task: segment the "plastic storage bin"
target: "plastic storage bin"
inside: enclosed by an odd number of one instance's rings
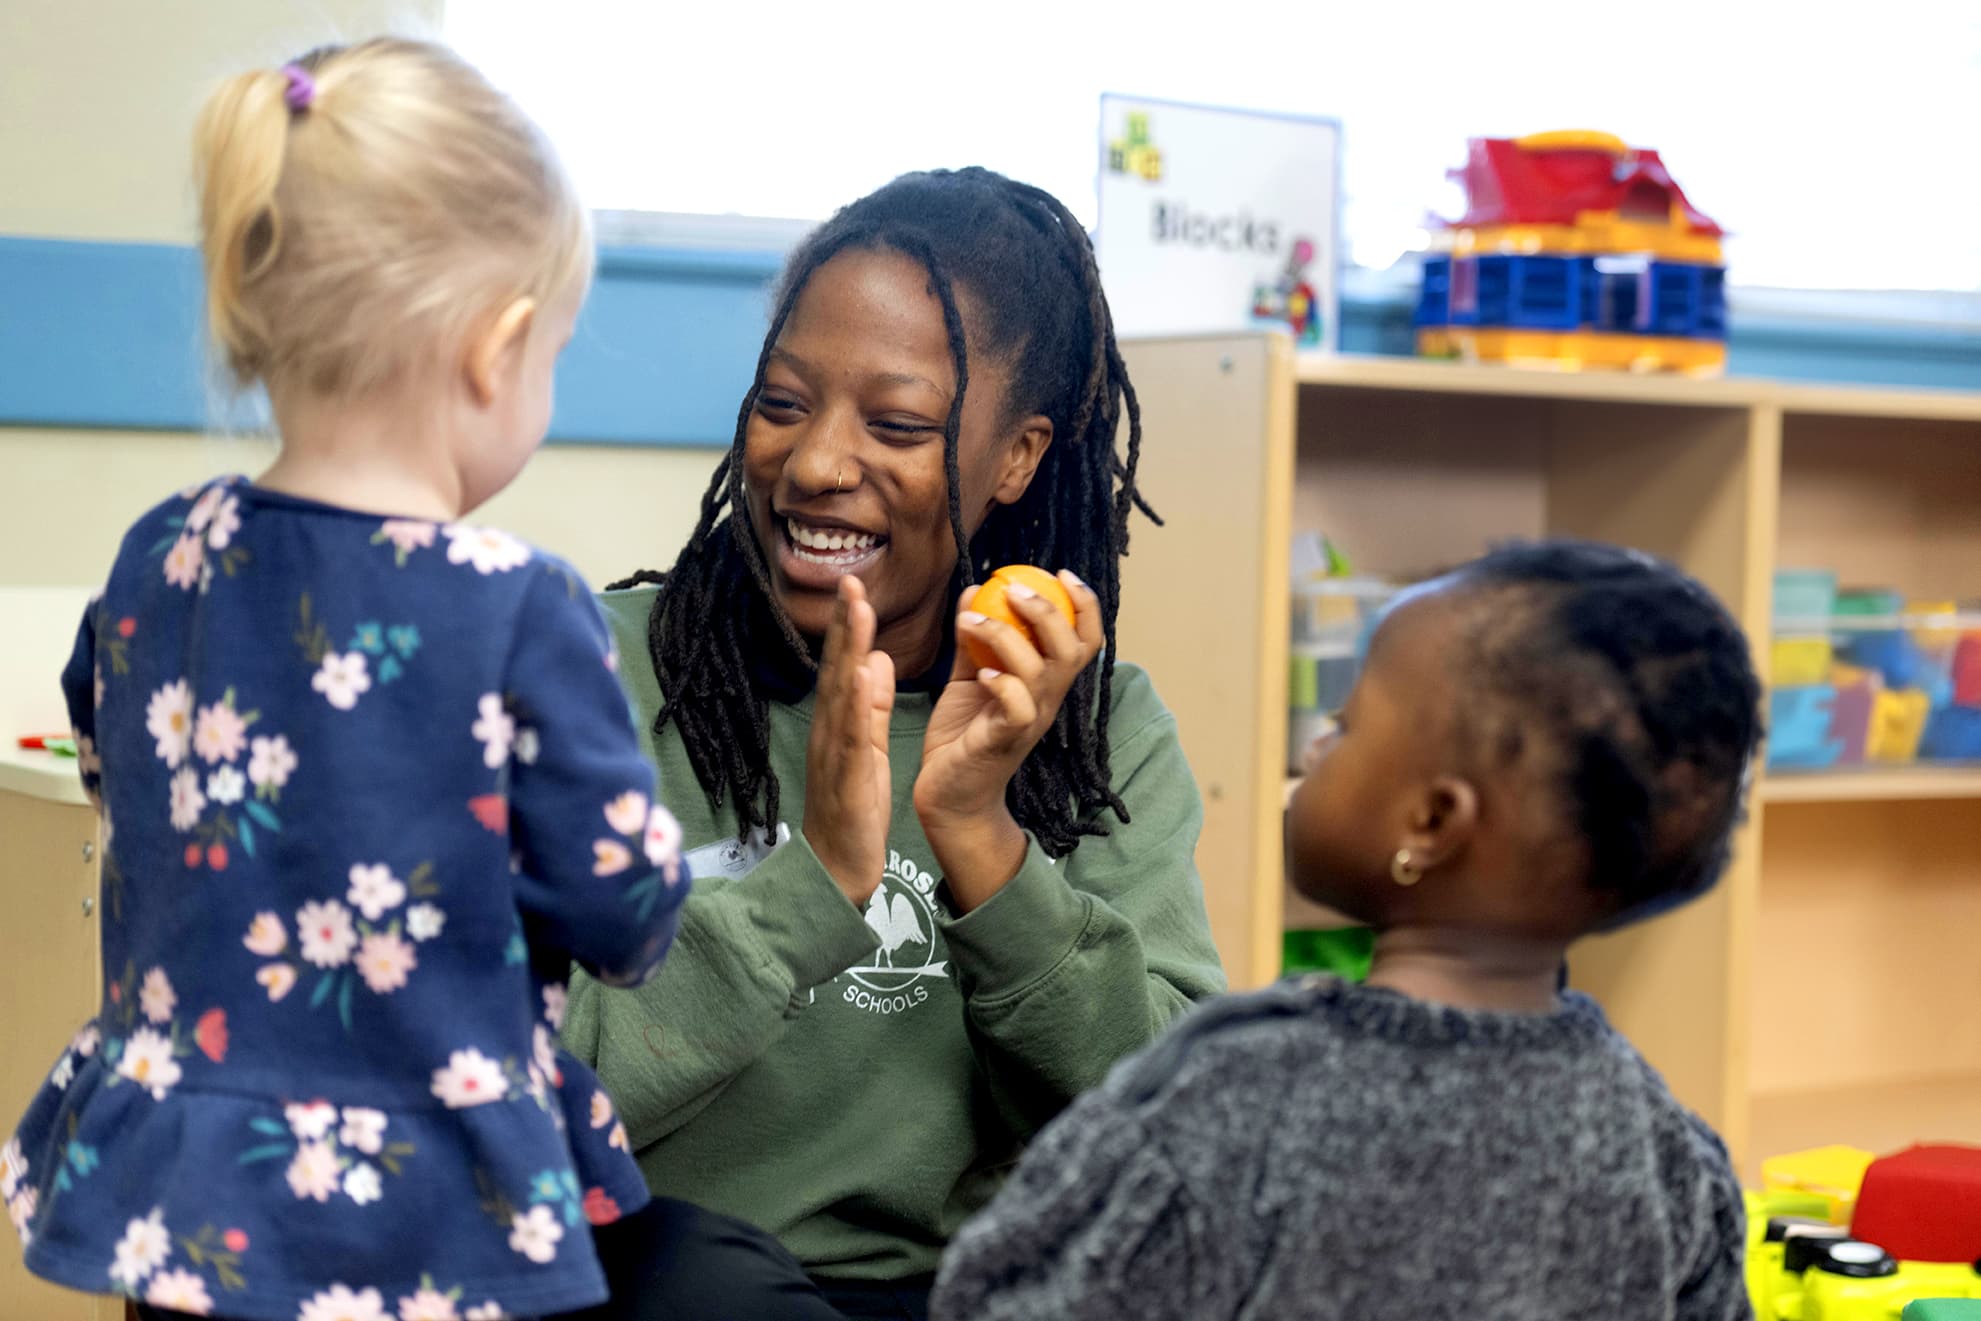
[[[1390,584],[1367,578],[1318,578],[1294,584],[1291,600],[1288,769],[1299,773],[1306,750],[1331,727],[1332,715],[1344,704],[1351,691],[1377,617],[1398,590]]]
[[[1888,591],[1825,591],[1819,574],[1798,572],[1777,577],[1774,641],[1770,651],[1769,768],[1780,772],[1926,764],[1981,764],[1981,608],[1964,608],[1951,601],[1910,602]],[[1820,615],[1795,615],[1788,607],[1816,606],[1827,602],[1830,610]]]

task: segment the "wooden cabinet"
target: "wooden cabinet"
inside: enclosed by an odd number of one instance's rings
[[[16,748],[18,735],[65,732],[68,722],[58,682],[88,596],[78,588],[0,588],[0,1141],[5,1139],[78,1027],[97,1011],[101,988],[98,916],[100,839],[98,817],[81,790],[75,760]],[[122,1301],[59,1289],[28,1275],[12,1241],[0,1253],[0,1321],[120,1321],[126,1314]]]
[[[1174,711],[1207,802],[1199,859],[1214,929],[1235,987],[1257,986],[1278,975],[1282,930],[1322,919],[1285,891],[1280,852],[1284,780],[1289,536],[1293,528],[1324,530],[1367,572],[1410,575],[1450,566],[1507,537],[1574,535],[1629,544],[1673,559],[1722,595],[1765,656],[1776,567],[1822,567],[1936,598],[1981,596],[1981,397],[1598,374],[1557,374],[1406,360],[1300,357],[1277,337],[1235,336],[1136,341],[1123,346],[1145,414],[1144,488],[1169,527],[1139,530],[1125,568],[1120,651],[1149,670]],[[1762,779],[1728,879],[1709,897],[1671,916],[1577,948],[1573,971],[1690,1104],[1723,1131],[1749,1174],[1763,1155],[1823,1141],[1886,1147],[1911,1139],[1981,1136],[1981,768],[1954,768]]]
[[[0,750],[0,894],[5,896],[5,917],[0,927],[0,1107],[0,1125],[9,1131],[79,1026],[96,1011],[101,986],[98,922],[98,816],[80,791],[73,761]],[[71,1292],[45,1283],[24,1271],[19,1250],[12,1245],[0,1253],[0,1321],[119,1321],[125,1314],[121,1301]]]

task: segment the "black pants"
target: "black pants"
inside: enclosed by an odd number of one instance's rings
[[[901,1289],[902,1301],[890,1290],[865,1285],[824,1287],[835,1299],[844,1291],[849,1304],[865,1309],[841,1313],[796,1261],[770,1234],[742,1221],[717,1215],[685,1202],[656,1198],[641,1210],[593,1233],[612,1298],[600,1306],[562,1315],[555,1321],[845,1321],[846,1317],[924,1320],[926,1316],[926,1282]],[[165,1321],[180,1315],[139,1306],[142,1321]]]
[[[931,1275],[883,1283],[815,1280],[828,1303],[849,1321],[928,1321],[929,1299],[934,1280]]]
[[[564,1316],[565,1321],[758,1321],[842,1321],[842,1317],[808,1277],[796,1259],[768,1233],[744,1221],[712,1213],[690,1203],[655,1197],[644,1209],[593,1232],[612,1298],[602,1305]]]

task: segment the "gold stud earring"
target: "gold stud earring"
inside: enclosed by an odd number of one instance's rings
[[[1412,852],[1407,849],[1399,849],[1392,859],[1390,870],[1391,877],[1396,885],[1407,888],[1414,886],[1423,879],[1423,868],[1413,860]]]

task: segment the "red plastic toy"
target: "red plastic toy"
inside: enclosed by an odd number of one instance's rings
[[[1965,635],[1957,645],[1953,665],[1956,689],[1954,700],[1957,705],[1981,707],[1981,631]]]
[[[1724,230],[1691,203],[1654,150],[1632,149],[1625,156],[1600,146],[1542,140],[1579,135],[1535,135],[1528,139],[1472,139],[1467,165],[1449,174],[1467,188],[1468,210],[1454,225],[1467,228],[1538,224],[1574,226],[1589,212],[1666,226],[1682,217],[1684,230],[1703,239],[1719,240]],[[1545,151],[1534,150],[1539,144],[1557,148]]]
[[[1908,1261],[1948,1263],[1974,1262],[1981,1257],[1981,1147],[1919,1145],[1873,1162],[1866,1172],[1851,1224],[1852,1237],[1879,1245],[1895,1258]]]

